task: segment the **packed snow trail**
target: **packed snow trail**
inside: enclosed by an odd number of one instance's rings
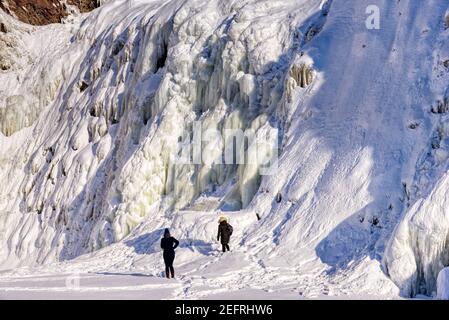
[[[437,288],[437,274],[446,264],[446,223],[438,231],[437,248],[430,245],[434,228],[445,216],[437,206],[445,201],[447,163],[445,114],[448,109],[447,81],[449,74],[444,60],[448,57],[446,15],[449,5],[443,1],[427,1],[425,6],[414,1],[374,1],[380,9],[380,30],[366,28],[367,10],[373,1],[327,1],[305,0],[187,1],[111,0],[89,14],[71,17],[65,24],[31,28],[0,12],[9,32],[0,37],[9,44],[0,50],[10,69],[0,72],[0,242],[0,263],[6,282],[15,273],[56,272],[135,272],[158,276],[161,269],[160,231],[169,226],[174,236],[183,241],[176,262],[183,276],[172,297],[199,298],[223,292],[256,289],[279,291],[282,287],[304,297],[328,295],[369,295],[388,296],[425,294],[431,296]],[[279,167],[274,175],[265,175],[261,162],[228,165],[218,162],[227,146],[214,139],[203,139],[211,131],[222,136],[228,130],[253,130],[256,138],[268,142],[262,152]],[[217,219],[222,214],[229,216],[235,229],[230,256],[215,256],[214,251]],[[203,138],[201,163],[177,163],[179,147],[190,143],[199,122]],[[426,232],[418,236],[414,217],[426,216]],[[31,268],[13,270],[21,265]]]

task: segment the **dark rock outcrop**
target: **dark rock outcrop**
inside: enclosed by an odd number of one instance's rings
[[[45,25],[53,23],[61,23],[63,18],[65,18],[68,14],[68,7],[60,0],[0,0],[0,8],[10,15],[15,17],[21,21],[33,25]],[[81,12],[87,12],[99,7],[99,0],[68,0],[68,4],[77,6]]]

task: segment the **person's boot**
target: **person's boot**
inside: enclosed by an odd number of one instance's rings
[[[175,277],[174,271],[172,272],[171,273],[171,278],[174,279]]]

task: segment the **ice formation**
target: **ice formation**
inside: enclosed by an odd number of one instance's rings
[[[397,228],[389,246],[384,259],[388,273],[402,289],[404,296],[414,296],[418,294],[434,294],[437,290],[437,278],[440,271],[449,264],[449,216],[446,209],[448,204],[447,191],[449,187],[449,178],[447,174],[426,199],[420,199],[409,209],[406,215]]]
[[[449,268],[444,268],[446,269],[441,270],[438,276],[437,281],[438,289],[437,294],[437,298],[440,299],[445,300],[449,300]]]
[[[173,1],[162,6],[158,3],[138,2],[133,5],[116,0],[88,16],[78,31],[71,35],[69,26],[60,27],[59,42],[51,53],[51,42],[42,44],[51,54],[44,55],[38,63],[25,65],[23,73],[36,73],[15,82],[9,81],[2,110],[2,131],[7,137],[26,127],[33,139],[24,137],[25,150],[10,152],[18,162],[4,174],[18,176],[8,188],[8,199],[3,202],[2,223],[17,226],[7,231],[8,248],[16,248],[6,254],[19,260],[48,260],[70,258],[122,239],[144,218],[157,202],[167,210],[186,207],[201,194],[225,185],[230,189],[226,196],[226,204],[236,209],[247,207],[257,191],[261,177],[257,163],[233,165],[211,163],[175,165],[179,139],[185,139],[196,121],[201,121],[203,133],[213,129],[224,136],[226,130],[253,130],[258,135],[277,135],[276,110],[282,99],[286,71],[295,54],[289,51],[295,43],[293,17],[273,28],[255,17],[279,6],[266,3],[254,13],[254,7],[232,2],[184,2]],[[204,154],[212,158],[219,157],[223,151],[203,142]],[[311,82],[309,70],[299,85],[303,87]],[[35,31],[50,34],[56,32],[54,27]],[[120,17],[107,17],[109,13],[123,11]],[[13,236],[8,234],[17,228],[22,231]],[[284,7],[277,19],[288,14]],[[287,58],[276,63],[280,56],[286,54]],[[50,126],[42,130],[44,123]]]

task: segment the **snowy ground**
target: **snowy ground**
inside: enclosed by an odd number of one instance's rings
[[[33,274],[19,276],[4,274],[0,277],[0,299],[119,299],[207,299],[218,300],[241,299],[263,300],[280,299],[284,300],[307,299],[398,299],[397,295],[356,294],[340,292],[330,292],[322,282],[313,281],[311,277],[306,280],[304,274],[300,275],[303,280],[293,280],[287,285],[283,279],[278,286],[273,282],[268,286],[255,284],[253,289],[252,284],[240,285],[236,284],[231,278],[235,277],[240,278],[239,274],[227,273],[217,268],[220,272],[206,269],[204,273],[192,272],[179,276],[175,279],[168,280],[159,275],[154,275],[144,272],[113,272],[65,273],[43,273],[39,275]],[[186,268],[177,268],[178,274],[183,272]],[[273,273],[272,278],[277,278]],[[256,272],[254,276],[261,274]]]
[[[182,239],[175,263],[176,279],[164,279],[163,264],[160,249],[147,245],[154,236],[154,232],[145,233],[140,230],[136,234],[143,234],[136,237],[131,236],[123,241],[92,254],[80,257],[72,261],[31,268],[22,268],[4,271],[0,275],[0,296],[4,299],[177,299],[374,299],[398,299],[398,289],[380,270],[378,261],[366,260],[357,266],[353,266],[342,272],[332,271],[318,260],[310,261],[297,266],[276,267],[278,256],[274,259],[258,259],[256,252],[245,246],[233,247],[231,252],[224,254],[220,252],[220,246],[212,241],[210,243]]]
[[[74,275],[56,275],[23,277],[0,280],[0,299],[62,299],[118,299],[122,300],[131,299],[184,299],[183,294],[190,289],[184,285],[184,280],[169,280],[145,274],[121,274],[112,273],[108,274],[80,274],[79,277],[80,288],[67,288],[66,281],[71,281]],[[202,291],[209,291],[210,295],[205,296],[202,292],[200,298],[215,299],[219,300],[228,299],[248,299],[248,297],[255,300],[260,299],[298,299],[302,298],[293,292],[279,292],[273,293],[258,289],[248,289],[236,291],[229,291],[224,293],[210,288],[204,287],[198,289]],[[197,298],[193,296],[188,298]]]
[[[194,287],[197,295],[183,296],[190,290],[191,286],[185,286],[185,278],[178,280],[169,280],[145,274],[125,274],[115,273],[103,274],[77,274],[79,281],[80,287],[73,287],[72,282],[74,275],[70,274],[0,278],[0,300],[79,300],[96,300],[100,299],[113,300],[141,300],[182,299],[234,300],[299,300],[305,298],[296,291],[287,289],[277,291],[257,289],[243,289],[235,291],[222,290],[205,286]],[[358,295],[331,296],[322,294],[314,296],[309,299],[320,299],[318,300],[337,299],[373,300],[384,299],[395,299],[399,297],[367,295]]]

